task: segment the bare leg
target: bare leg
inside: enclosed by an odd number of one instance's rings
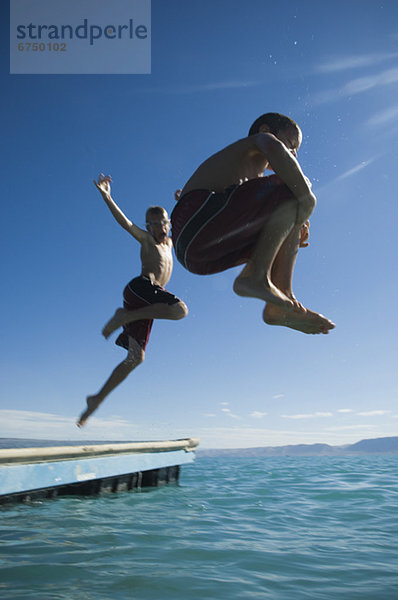
[[[129,310],[122,308],[117,309],[112,318],[107,322],[102,331],[105,338],[107,338],[117,329],[131,322],[144,319],[161,319],[178,320],[183,318],[188,314],[188,310],[184,302],[179,302],[171,305],[160,303],[153,304],[145,307],[133,310]]]
[[[77,426],[80,427],[84,426],[89,416],[91,416],[107,396],[138,366],[144,361],[145,354],[136,341],[130,338],[130,344],[129,353],[126,359],[119,364],[113,371],[98,393],[94,395],[88,396],[86,400],[87,404],[87,409],[82,413],[77,422]]]
[[[287,310],[292,310],[296,303],[274,284],[271,279],[271,272],[274,261],[283,243],[289,235],[295,224],[297,213],[297,200],[292,199],[276,209],[264,226],[259,238],[252,256],[243,270],[234,283],[234,290],[237,295],[258,298]]]
[[[295,225],[278,252],[272,267],[271,278],[274,284],[288,297],[295,301],[296,305],[296,310],[292,311],[288,311],[273,304],[267,304],[263,313],[263,318],[266,323],[272,325],[280,325],[285,326],[310,334],[317,334],[321,333],[326,334],[336,326],[333,323],[322,315],[309,310],[298,304],[293,294],[292,287],[293,272],[299,246],[299,237],[301,226]]]

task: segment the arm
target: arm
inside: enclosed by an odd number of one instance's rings
[[[110,192],[110,186],[109,179],[100,176],[98,183],[94,180],[94,184],[100,192],[104,200],[116,221],[129,233],[138,241],[141,243],[146,240],[148,235],[146,231],[144,231],[127,218],[112,198]]]
[[[266,133],[260,133],[252,137],[257,150],[261,152],[265,157],[274,171],[282,180],[300,202],[310,197],[313,203],[317,200],[311,190],[309,180],[305,177],[297,160],[280,140],[277,139],[274,135]]]

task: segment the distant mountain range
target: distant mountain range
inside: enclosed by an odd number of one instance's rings
[[[354,455],[384,453],[398,453],[398,436],[362,440],[356,443],[342,446],[333,446],[326,444],[319,443],[315,444],[304,444],[270,447],[237,448],[231,449],[204,449],[198,448],[197,454],[201,456],[220,456],[243,457],[253,456],[260,457],[299,456],[344,455]]]

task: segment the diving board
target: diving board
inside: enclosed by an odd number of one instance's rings
[[[180,466],[194,461],[194,451],[199,443],[198,437],[178,440],[103,444],[75,446],[59,446],[24,448],[0,449],[0,503],[11,501],[24,501],[39,498],[51,498],[60,495],[91,495],[103,492],[114,492],[178,482]]]

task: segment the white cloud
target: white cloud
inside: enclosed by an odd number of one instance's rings
[[[342,413],[352,413],[353,411],[353,409],[345,408],[341,409],[338,409],[337,412]]]
[[[229,402],[221,402],[220,405],[224,406],[228,406],[229,404]]]
[[[260,80],[232,80],[228,81],[224,81],[200,84],[182,85],[175,85],[171,87],[149,87],[140,89],[140,93],[179,94],[186,94],[206,92],[210,92],[220,90],[237,89],[254,87],[259,86],[264,84],[264,81]]]
[[[392,84],[398,82],[398,68],[392,68],[380,73],[355,79],[345,84],[342,91],[344,95],[355,95],[369,90],[373,88]]]
[[[317,195],[325,193],[327,189],[328,189],[336,183],[340,182],[356,174],[366,168],[378,159],[380,155],[377,155],[369,159],[362,161],[358,164],[339,175],[316,190]]]
[[[277,394],[272,397],[274,399],[279,399],[284,397],[284,394]]]
[[[371,410],[373,411],[359,412],[358,411],[357,415],[362,416],[379,416],[387,414],[391,412],[392,411],[386,410]]]
[[[262,418],[268,414],[267,412],[253,411],[254,412],[250,413],[250,417],[257,419],[261,419]]]
[[[370,67],[389,60],[395,59],[398,57],[398,53],[372,53],[374,54],[354,55],[342,57],[332,57],[317,66],[315,70],[322,73],[327,73],[346,70],[355,68]]]
[[[372,163],[375,161],[376,157],[373,157],[373,158],[363,161],[357,165],[353,167],[337,177],[334,181],[340,181],[345,179],[357,173],[367,167]]]
[[[329,427],[325,428],[325,431],[336,432],[336,431],[355,430],[366,430],[373,429],[375,428],[371,425],[346,425],[348,426],[343,426]]]
[[[333,413],[329,412],[317,412],[309,414],[308,414],[282,415],[281,416],[282,418],[293,419],[309,419],[321,417],[329,417],[333,416]]]
[[[131,439],[142,433],[137,423],[131,423],[118,416],[112,416],[102,419],[92,416],[84,428],[80,429],[76,426],[76,418],[57,414],[20,410],[5,410],[0,410],[0,437],[6,437],[48,439],[53,440],[75,440],[101,438],[117,440]]]
[[[205,413],[204,416],[206,417],[210,417],[208,418],[212,417],[216,417],[217,415],[213,413]]]
[[[324,443],[335,445],[341,445],[349,443],[354,443],[368,436],[368,430],[374,431],[372,427],[356,427],[351,429],[343,430],[323,429],[321,434],[318,430],[304,430],[301,426],[299,431],[253,427],[242,427],[241,425],[233,427],[218,427],[196,428],[191,435],[200,437],[200,448],[238,448],[262,446],[277,446],[293,444],[301,444]],[[183,436],[178,437],[187,437],[187,431],[185,431]]]
[[[390,107],[378,112],[366,122],[366,125],[373,127],[378,127],[385,124],[398,119],[398,106],[394,106]]]
[[[347,97],[352,96],[369,91],[377,87],[384,87],[398,82],[398,68],[393,68],[382,72],[367,76],[357,78],[347,82],[341,87],[337,89],[323,91],[314,95],[312,100],[313,104],[320,104],[333,102]]]
[[[228,408],[223,408],[220,410],[226,414],[226,416],[227,416],[234,419],[239,419],[241,418],[237,415],[232,413],[230,409]],[[229,404],[227,403],[221,403],[224,404]]]

